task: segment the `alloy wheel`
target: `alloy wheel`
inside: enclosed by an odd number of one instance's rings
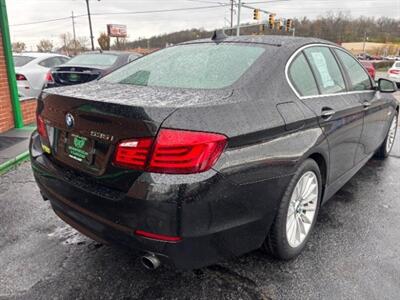
[[[309,171],[304,173],[297,183],[292,193],[291,199],[289,204],[286,223],[286,235],[288,243],[293,249],[301,245],[309,233],[315,218],[318,201],[319,189],[318,180],[316,175],[313,171]]]

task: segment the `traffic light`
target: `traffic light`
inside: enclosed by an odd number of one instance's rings
[[[253,20],[259,20],[260,18],[260,10],[258,9],[254,9],[253,16]]]
[[[293,24],[293,20],[291,19],[287,19],[286,22],[286,32],[289,32],[292,28]]]
[[[285,29],[284,25],[284,21],[283,20],[279,20],[279,25],[278,29],[281,31],[283,31]]]
[[[272,29],[274,28],[275,22],[275,16],[274,14],[270,14],[269,17],[269,23],[268,21],[269,25],[269,28]]]

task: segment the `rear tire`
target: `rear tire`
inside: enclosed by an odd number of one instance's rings
[[[262,248],[278,259],[288,260],[297,256],[301,253],[309,239],[317,218],[320,204],[321,192],[321,176],[319,168],[316,162],[311,159],[307,159],[300,166],[291,180],[286,190],[282,199],[275,219],[268,236],[263,244]]]
[[[378,149],[375,154],[375,157],[382,160],[388,157],[393,147],[393,146],[397,131],[398,113],[396,113],[393,118],[386,137],[382,144],[381,145]]]

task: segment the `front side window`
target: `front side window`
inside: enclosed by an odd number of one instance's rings
[[[177,46],[164,49],[148,55],[136,60],[104,77],[102,81],[125,84],[147,86],[181,88],[206,89],[215,89],[227,87],[239,79],[253,64],[261,55],[266,50],[262,47],[245,45],[239,44],[227,44],[203,43]]]
[[[351,83],[351,90],[354,91],[364,90],[368,90],[372,89],[372,87],[369,75],[367,73],[355,59],[345,52],[336,48],[335,51],[342,63],[342,64],[349,76],[349,79]]]
[[[347,91],[346,88],[345,82],[338,64],[335,58],[328,47],[321,47],[317,46],[305,49],[304,52],[308,59],[315,75],[318,85],[322,94],[333,94]]]
[[[289,71],[289,76],[291,81],[298,93],[302,96],[309,96],[318,95],[319,93],[315,80],[309,65],[306,60],[303,54],[301,52],[293,61],[290,66]]]

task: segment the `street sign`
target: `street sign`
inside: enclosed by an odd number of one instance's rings
[[[111,24],[107,24],[107,28],[108,36],[111,37],[127,37],[127,29],[126,25]]]

